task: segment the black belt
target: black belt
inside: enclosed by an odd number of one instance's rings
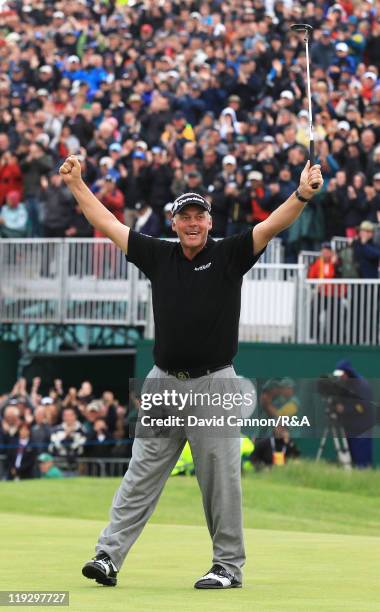
[[[193,368],[186,370],[166,370],[162,368],[166,373],[168,375],[173,376],[180,380],[190,379],[197,378],[211,374],[215,372],[232,366],[232,364],[229,364],[221,366],[212,368]]]

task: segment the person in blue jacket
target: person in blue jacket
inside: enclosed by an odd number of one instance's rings
[[[334,375],[340,379],[343,387],[347,392],[347,396],[337,398],[335,409],[346,434],[353,465],[359,468],[365,468],[372,467],[373,456],[372,455],[372,429],[375,424],[375,413],[372,398],[372,391],[368,381],[363,378],[352,366],[350,361],[345,358],[337,362]]]
[[[360,224],[359,231],[359,238],[353,244],[355,259],[358,265],[359,271],[359,276],[362,278],[373,278],[377,279],[379,276],[378,272],[380,259],[380,247],[374,243],[373,239],[374,235],[374,225],[369,221],[364,221]]]

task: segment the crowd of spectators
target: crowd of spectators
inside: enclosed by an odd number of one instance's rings
[[[305,85],[305,48],[302,36],[288,29],[292,22],[308,22],[314,27],[311,49],[311,78],[317,153],[325,180],[324,192],[313,200],[300,219],[283,236],[288,261],[292,261],[300,249],[314,249],[334,235],[353,237],[362,221],[380,222],[380,86],[378,62],[380,55],[380,1],[370,0],[349,0],[317,2],[284,0],[74,0],[68,3],[56,1],[9,0],[0,9],[0,235],[10,237],[23,235],[80,237],[93,235],[91,229],[56,172],[66,155],[78,153],[85,179],[101,200],[118,218],[153,236],[171,236],[170,202],[184,190],[199,192],[211,199],[215,236],[225,236],[262,221],[294,190],[308,155],[308,116]]]
[[[111,391],[105,391],[99,400],[94,398],[92,384],[85,380],[78,389],[71,387],[65,390],[61,380],[57,379],[46,395],[41,394],[41,387],[46,387],[37,376],[29,386],[23,377],[17,381],[10,393],[0,397],[0,455],[5,456],[4,468],[2,477],[9,480],[31,478],[48,473],[55,459],[62,475],[69,476],[77,473],[79,460],[84,457],[88,460],[100,458],[127,459],[131,453],[130,425],[133,412],[120,404]]]

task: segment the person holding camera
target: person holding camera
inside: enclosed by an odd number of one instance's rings
[[[375,423],[375,418],[372,400],[372,392],[368,382],[353,368],[349,360],[343,359],[336,364],[336,369],[333,374],[339,380],[340,386],[344,392],[334,398],[333,407],[344,430],[346,435],[353,465],[359,468],[372,467],[372,429]]]

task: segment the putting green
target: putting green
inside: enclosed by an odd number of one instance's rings
[[[338,612],[354,612],[379,611],[378,578],[380,563],[380,473],[371,471],[346,473],[333,466],[300,462],[279,470],[247,475],[243,480],[245,534],[247,561],[244,571],[244,588],[225,591],[195,591],[193,582],[211,566],[211,544],[205,527],[198,486],[194,478],[170,478],[152,519],[131,551],[122,569],[117,588],[104,588],[81,576],[81,566],[92,554],[97,537],[107,520],[108,508],[120,479],[95,479],[83,478],[47,481],[0,482],[0,543],[0,590],[70,590],[70,612],[124,611],[217,612]],[[32,611],[37,607],[25,607]]]
[[[88,558],[91,547],[104,523],[92,520],[1,514],[1,538],[3,554],[0,561],[1,589],[70,590],[70,612],[105,611],[132,611],[163,610],[196,612],[214,610],[231,612],[243,609],[264,612],[283,610],[304,612],[313,610],[362,612],[379,610],[378,595],[378,569],[380,565],[380,538],[361,536],[304,533],[246,529],[245,535],[248,560],[245,570],[244,589],[219,592],[197,591],[192,588],[193,581],[210,566],[210,548],[206,528],[195,526],[149,524],[132,550],[119,576],[119,585],[115,588],[105,588],[81,577],[81,565]]]

